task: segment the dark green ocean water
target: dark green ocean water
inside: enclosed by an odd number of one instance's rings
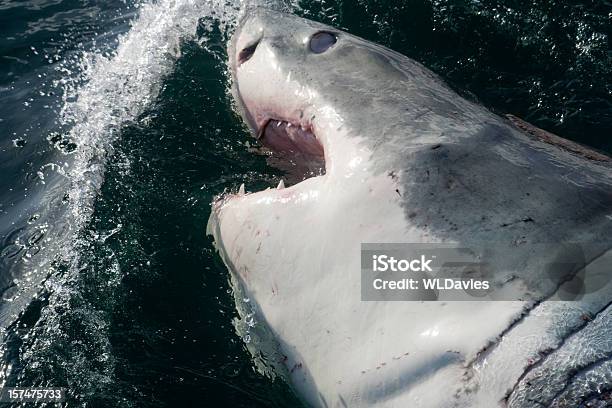
[[[204,231],[213,197],[244,182],[253,191],[277,184],[281,174],[267,166],[265,158],[250,152],[247,130],[233,110],[228,88],[225,45],[240,7],[224,1],[191,2],[186,0],[133,3],[129,1],[0,0],[0,276],[1,378],[4,385],[67,387],[69,406],[120,407],[203,406],[218,407],[293,407],[301,404],[284,383],[258,373],[235,326],[241,327],[226,272]],[[408,1],[318,0],[274,5],[328,23],[416,58],[448,80],[454,87],[500,113],[511,113],[555,133],[612,154],[612,2],[412,0]]]

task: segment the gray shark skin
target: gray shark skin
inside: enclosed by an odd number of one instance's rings
[[[272,338],[260,341],[262,350],[272,344],[279,361],[275,368],[309,405],[327,407],[510,407],[604,405],[612,390],[612,221],[612,164],[608,157],[583,147],[539,135],[546,133],[523,123],[521,127],[460,96],[424,66],[393,51],[325,25],[267,9],[250,9],[236,29],[228,51],[237,107],[254,134],[273,150],[297,151],[303,157],[317,156],[324,164],[324,173],[292,185],[258,192],[226,194],[214,202],[208,229],[240,295],[247,296],[255,307],[257,323],[266,327]],[[452,243],[467,247],[489,246],[487,256],[494,270],[493,282],[526,292],[520,301],[459,301],[404,302],[362,301],[360,297],[360,245],[369,242]],[[579,267],[567,266],[568,243],[584,244]],[[320,34],[327,43],[320,47],[312,40]]]

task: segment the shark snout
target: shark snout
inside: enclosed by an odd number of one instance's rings
[[[261,17],[274,12],[260,7],[252,7],[247,9],[239,22],[231,40],[230,47],[230,59],[232,67],[235,69],[250,59],[255,53],[260,42],[264,35],[264,28],[266,24],[266,20]]]

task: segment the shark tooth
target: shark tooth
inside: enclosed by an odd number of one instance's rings
[[[284,189],[285,187],[285,185],[283,179],[281,179],[277,187],[277,189]]]
[[[242,183],[239,189],[238,194],[240,196],[245,195],[245,187],[244,183]]]

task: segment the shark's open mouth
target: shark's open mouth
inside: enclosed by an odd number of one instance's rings
[[[310,108],[312,95],[305,101],[297,102],[300,97],[295,89],[285,93],[277,92],[279,83],[271,87],[266,86],[266,80],[272,72],[269,65],[262,65],[257,58],[267,51],[260,46],[263,37],[260,31],[255,35],[246,34],[245,42],[241,41],[241,28],[234,34],[229,50],[233,85],[232,94],[237,104],[238,111],[257,139],[259,145],[253,150],[266,156],[268,164],[283,171],[282,187],[296,185],[306,180],[323,176],[328,172],[330,163],[326,163],[327,142],[325,138],[325,131],[315,126],[315,116]],[[256,78],[251,76],[253,70],[266,67]],[[284,85],[291,83],[289,74]],[[240,81],[240,72],[246,76]],[[238,190],[238,197],[244,188]],[[264,195],[273,193],[260,192]],[[242,92],[246,88],[246,95]],[[283,99],[288,95],[290,99]]]
[[[273,119],[267,119],[257,132],[257,137],[269,159],[269,164],[284,171],[286,175],[288,184],[296,184],[308,178],[325,174],[325,157],[323,145],[315,135],[312,126]]]

